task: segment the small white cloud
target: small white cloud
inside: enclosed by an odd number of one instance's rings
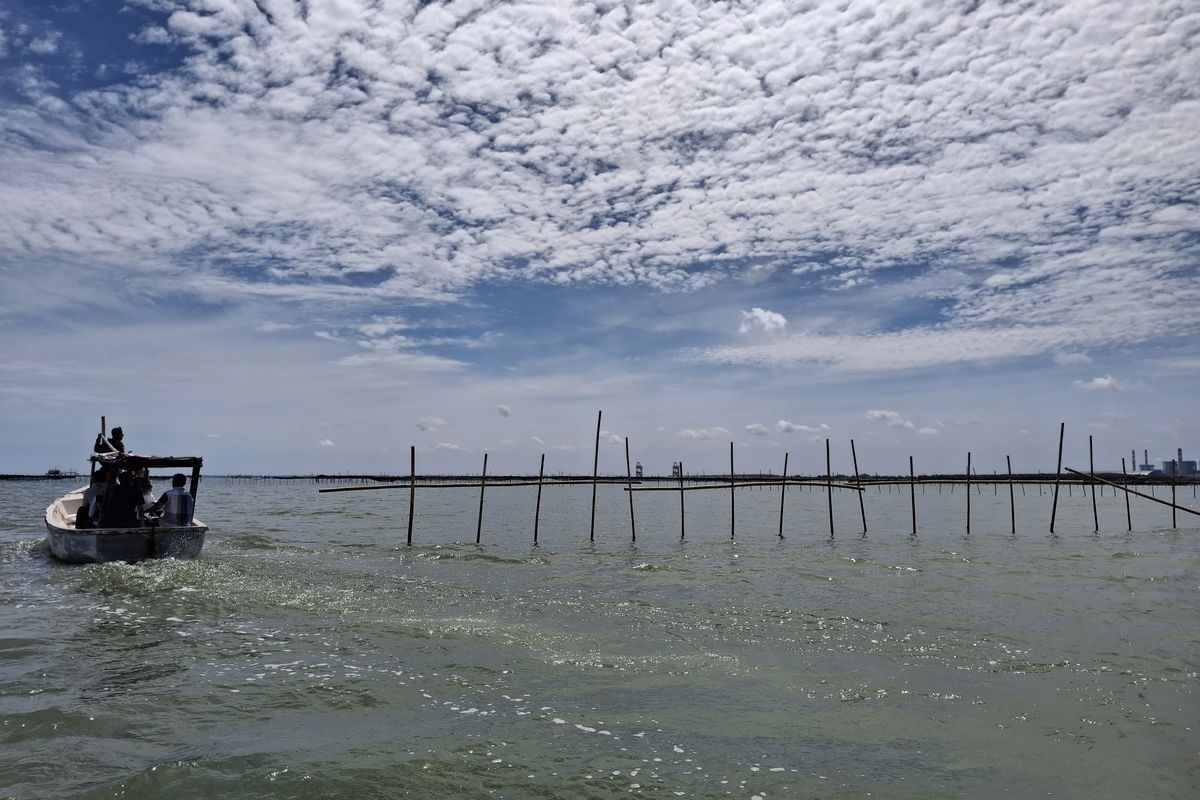
[[[416,425],[420,430],[427,431],[434,431],[439,429],[445,425],[444,419],[434,416],[424,416],[417,419]]]
[[[619,445],[624,443],[624,438],[619,435],[603,429],[600,433],[601,439],[612,445]]]
[[[1053,358],[1054,362],[1060,366],[1083,366],[1092,364],[1092,358],[1085,353],[1077,352],[1063,352],[1054,354]]]
[[[331,448],[335,447],[335,443],[329,439],[321,439],[318,443],[320,447],[325,448]]]
[[[916,430],[916,433],[920,435],[936,435],[940,433],[939,429],[931,427],[923,427]]]
[[[320,330],[313,333],[315,337],[330,341],[340,341],[340,338],[335,334],[329,331]]]
[[[298,325],[290,323],[273,322],[267,321],[254,326],[254,330],[267,333],[298,329]]]
[[[753,330],[757,329],[767,333],[779,332],[785,330],[787,325],[787,320],[782,314],[755,306],[749,311],[741,311],[741,322],[739,326],[739,333],[745,334]]]
[[[778,420],[776,424],[776,430],[783,433],[793,433],[797,432],[812,433],[818,433],[832,430],[829,426],[823,423],[817,426],[811,426],[792,422],[785,420]]]
[[[377,337],[386,336],[409,327],[403,320],[397,317],[383,316],[377,316],[373,318],[372,322],[361,325],[357,327],[358,332],[369,337]]]
[[[506,418],[510,417],[512,412],[510,407],[501,403],[497,408],[499,415]]]
[[[1073,386],[1078,389],[1089,391],[1124,391],[1127,387],[1110,375],[1103,375],[1087,381],[1077,380],[1073,382]]]
[[[723,436],[731,433],[726,429],[719,426],[715,426],[711,428],[687,429],[680,430],[677,435],[683,438],[702,440],[706,440],[711,439],[717,436]]]
[[[438,442],[435,447],[439,450],[448,451],[465,451],[465,448],[455,443],[447,442]]]
[[[540,437],[535,435],[530,438],[535,443],[540,445],[544,445],[545,441]]]
[[[749,433],[756,436],[767,436],[770,430],[764,425],[757,423],[744,425],[744,429]]]
[[[892,428],[901,428],[915,431],[918,427],[910,420],[906,419],[898,412],[890,410],[869,410],[866,414],[866,418],[872,421],[881,422],[886,426]]]

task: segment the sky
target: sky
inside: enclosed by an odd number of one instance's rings
[[[82,468],[101,416],[122,427],[133,452],[204,455],[209,473],[407,472],[412,445],[420,472],[477,472],[487,452],[490,473],[527,473],[591,472],[597,412],[603,410],[600,472],[624,473],[625,441],[649,474],[727,469],[731,441],[741,470],[822,472],[828,438],[835,471],[851,471],[851,439],[863,473],[961,471],[970,451],[977,472],[1054,470],[1059,424],[1066,423],[1065,463],[1086,468],[1091,436],[1098,470],[1148,450],[1152,461],[1200,452],[1200,6],[1186,0],[685,2],[405,2],[401,0],[0,0],[0,473]]]

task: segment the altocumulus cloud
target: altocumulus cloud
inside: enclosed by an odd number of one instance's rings
[[[175,46],[185,56],[178,68],[80,92],[58,88],[31,64],[0,127],[0,263],[108,263],[132,293],[185,289],[206,298],[311,301],[360,312],[366,303],[444,301],[491,280],[625,284],[682,290],[778,273],[831,290],[864,290],[913,265],[956,265],[963,281],[939,299],[938,320],[854,333],[801,327],[788,309],[743,311],[742,328],[775,334],[768,340],[701,349],[689,357],[703,363],[882,371],[1096,348],[1157,335],[1162,318],[1194,320],[1200,208],[1192,201],[1200,172],[1193,136],[1200,123],[1194,44],[1200,9],[1193,4],[1074,0],[1053,4],[904,0],[875,4],[812,1],[729,4],[575,2],[470,3],[249,3],[230,0],[130,0],[163,13],[134,39],[143,47]],[[363,325],[347,366],[455,372],[462,362],[413,351],[422,343],[396,336],[404,321],[384,317]],[[49,30],[21,44],[23,51],[50,53],[60,41]]]

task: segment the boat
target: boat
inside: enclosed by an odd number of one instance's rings
[[[76,529],[76,516],[88,486],[82,486],[57,499],[46,508],[45,517],[50,553],[57,559],[68,563],[129,562],[162,558],[189,559],[199,557],[208,527],[193,516],[191,524],[183,526],[132,527]],[[182,457],[150,456],[112,452],[92,454],[91,459],[93,477],[98,467],[105,467],[110,471],[164,468],[191,468],[189,491],[194,501],[198,489],[202,459],[194,456]]]

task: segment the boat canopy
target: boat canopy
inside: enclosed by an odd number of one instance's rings
[[[99,464],[123,466],[133,469],[169,467],[189,467],[196,469],[202,466],[203,461],[202,457],[194,456],[163,456],[113,452],[107,453],[93,453],[90,459],[93,463]]]

